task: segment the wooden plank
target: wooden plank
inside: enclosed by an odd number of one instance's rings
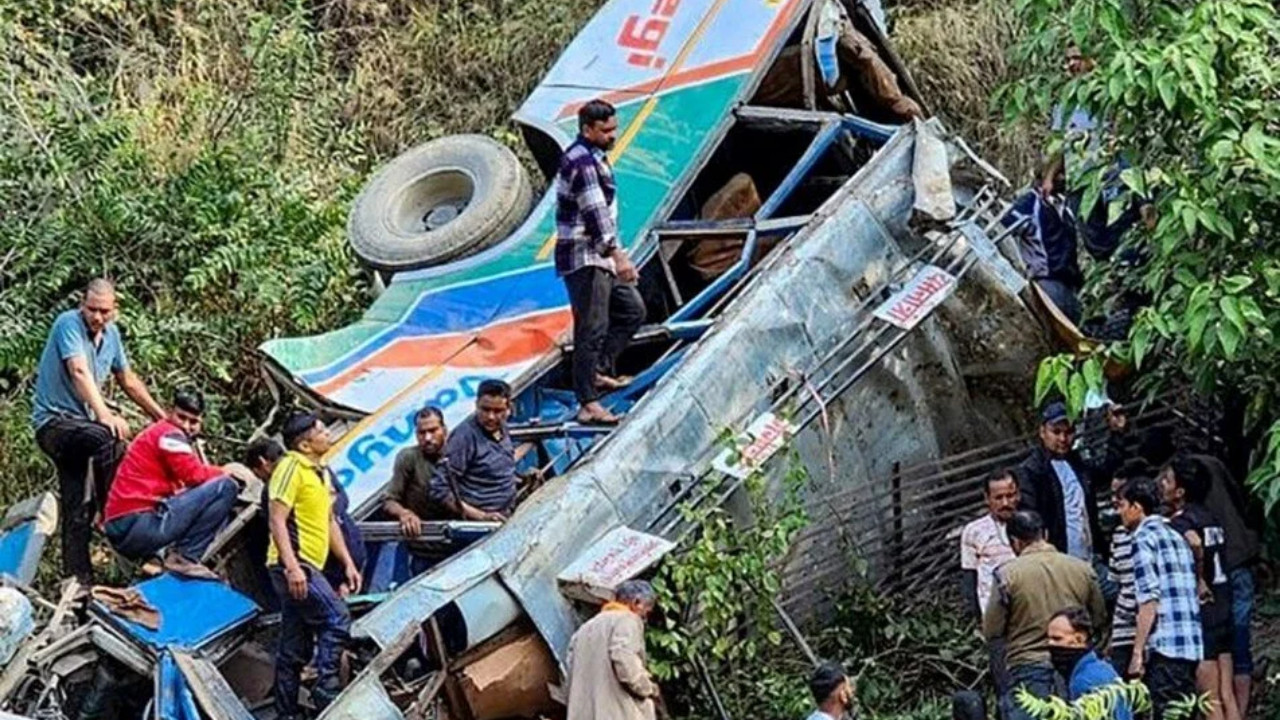
[[[240,700],[217,668],[207,660],[195,657],[183,651],[171,650],[176,665],[185,678],[202,710],[213,720],[255,720]]]

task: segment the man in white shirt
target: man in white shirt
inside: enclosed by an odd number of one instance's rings
[[[1017,509],[1020,499],[1018,482],[1011,468],[993,472],[984,482],[984,496],[988,510],[987,514],[965,526],[962,532],[960,545],[961,579],[961,592],[965,605],[980,623],[990,599],[996,568],[1015,557],[1009,541],[1006,527],[1007,523]],[[1005,693],[1007,682],[1005,669],[1003,639],[998,639],[989,645],[989,659],[992,677],[998,693]]]
[[[841,665],[833,662],[825,662],[817,667],[810,677],[809,687],[818,707],[806,720],[843,720],[847,717],[853,719],[854,686]]]

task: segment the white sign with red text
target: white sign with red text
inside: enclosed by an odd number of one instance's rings
[[[954,292],[957,282],[956,278],[944,270],[932,265],[925,265],[897,292],[875,310],[874,315],[884,321],[906,330],[911,330],[935,308]]]
[[[713,468],[723,473],[743,480],[766,462],[784,446],[787,439],[793,435],[796,429],[786,419],[769,412],[756,418],[744,433],[735,438],[734,447],[725,449],[712,461]]]
[[[614,529],[594,544],[558,576],[558,580],[565,585],[565,593],[586,601],[605,601],[611,599],[613,590],[621,583],[638,575],[650,567],[675,546],[673,542],[622,526]]]

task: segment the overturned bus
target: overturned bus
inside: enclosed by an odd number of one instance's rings
[[[793,443],[814,478],[807,493],[866,496],[865,524],[829,531],[875,541],[882,483],[895,469],[1016,433],[1044,338],[1000,195],[1008,182],[932,119],[884,34],[881,17],[857,0],[610,0],[587,25],[516,114],[531,154],[547,179],[576,131],[576,109],[599,96],[619,108],[619,139],[611,154],[618,185],[620,239],[636,261],[649,315],[619,363],[636,381],[603,399],[624,420],[615,427],[580,426],[567,375],[571,318],[565,291],[552,266],[555,191],[533,203],[533,184],[513,152],[474,135],[428,142],[392,161],[372,178],[353,208],[349,229],[355,251],[378,271],[384,290],[356,324],[319,336],[271,340],[262,346],[263,366],[276,391],[326,412],[340,438],[326,460],[371,533],[366,595],[353,599],[355,648],[348,687],[320,716],[366,720],[426,717],[443,703],[452,718],[536,717],[564,712],[554,698],[571,633],[618,582],[644,572],[692,530],[685,508],[734,502],[748,473],[776,473],[769,462],[783,443]],[[49,633],[36,657],[58,679],[65,702],[96,670],[54,647],[105,658],[153,684],[149,712],[157,717],[269,718],[270,624],[245,573],[230,572],[238,588],[159,577],[136,586],[162,615],[158,628],[142,627],[95,604],[93,627]],[[511,430],[523,469],[543,469],[546,481],[529,490],[506,523],[427,521],[423,537],[410,542],[376,516],[397,450],[414,442],[413,414],[434,404],[452,428],[471,414],[476,387],[485,377],[506,379],[516,390]],[[825,568],[848,559],[839,542],[817,539],[788,561]],[[6,708],[37,714],[48,695],[29,683],[8,696]],[[810,618],[823,607],[810,586],[795,611]],[[898,515],[895,522],[933,528],[925,511]],[[224,570],[245,559],[220,541]],[[429,557],[430,569],[411,577],[411,555]]]

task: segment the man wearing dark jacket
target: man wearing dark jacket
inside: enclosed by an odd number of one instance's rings
[[[1040,444],[1016,468],[1021,493],[1020,508],[1037,511],[1043,519],[1050,543],[1060,551],[1089,562],[1107,555],[1107,542],[1098,522],[1095,488],[1109,483],[1111,474],[1124,458],[1120,436],[1127,428],[1127,418],[1117,406],[1107,408],[1107,423],[1111,431],[1103,457],[1098,462],[1088,462],[1073,450],[1074,428],[1062,402],[1054,402],[1045,407],[1039,432]]]

